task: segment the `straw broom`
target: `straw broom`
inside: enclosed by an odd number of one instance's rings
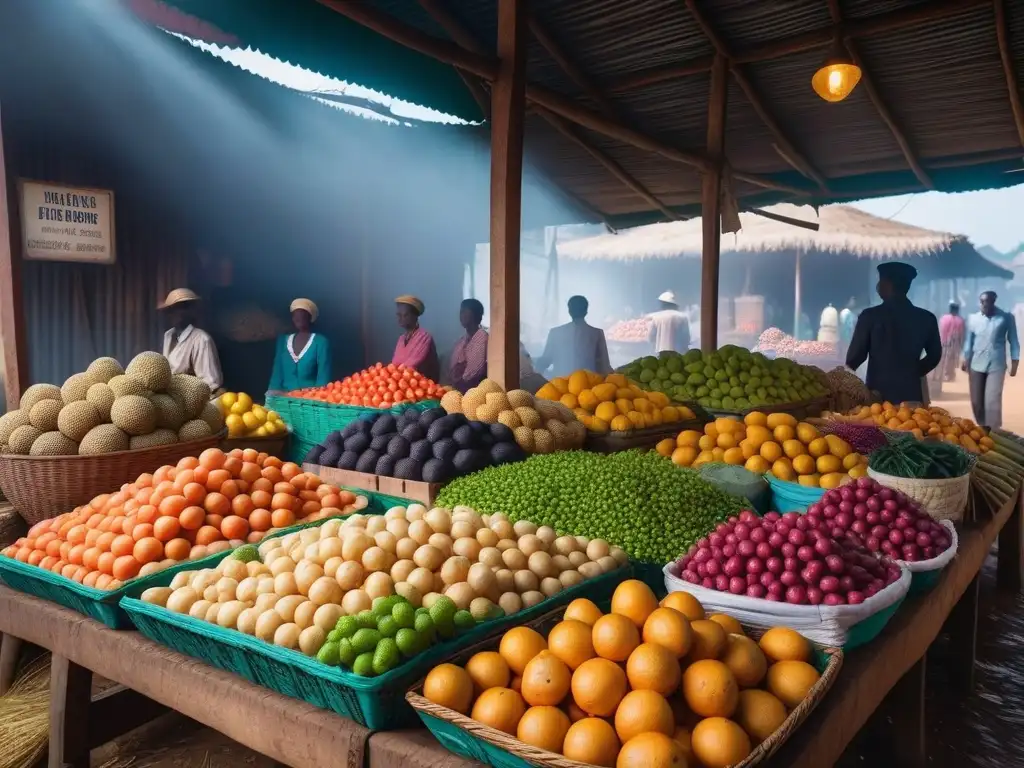
[[[27,768],[37,762],[47,749],[49,730],[49,701],[50,655],[45,653],[28,664],[6,694],[0,698],[0,743],[4,747],[0,757],[0,768]]]

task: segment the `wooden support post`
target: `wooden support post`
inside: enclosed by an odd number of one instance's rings
[[[923,656],[900,680],[887,696],[887,711],[891,714],[892,726],[886,729],[886,735],[891,736],[891,750],[887,753],[893,756],[893,764],[906,768],[924,768],[927,762],[925,706],[926,676],[926,656]]]
[[[2,113],[0,116],[0,340],[3,356],[3,381],[5,388],[7,411],[15,410],[28,383],[28,366],[24,316],[22,300],[21,260],[20,237],[15,239],[14,234],[20,229],[15,218],[11,215],[16,209],[9,197],[9,190],[15,189],[8,177],[4,155]]]
[[[16,679],[19,659],[23,643],[21,639],[9,634],[0,634],[0,696],[4,695],[10,688]]]
[[[960,694],[967,695],[973,692],[976,654],[976,645],[980,583],[980,574],[975,576],[953,609],[946,623],[949,633],[952,659],[948,669],[951,682]]]
[[[1021,522],[1022,510],[1022,493],[1018,489],[1018,495],[1015,501],[1015,509],[1000,532],[998,540],[997,588],[1004,591],[1019,593],[1022,586],[1022,526]]]
[[[507,389],[519,388],[520,270],[521,203],[526,74],[527,0],[498,0],[498,75],[492,89],[490,256],[490,337],[488,347],[488,376]]]
[[[800,329],[802,310],[802,286],[801,263],[801,251],[797,250],[795,256],[794,296],[794,314],[793,335],[796,340],[800,338]]]
[[[727,87],[728,83],[728,60],[718,53],[712,65],[707,128],[707,152],[711,165],[702,175],[702,225],[703,229],[701,307],[701,348],[705,353],[712,352],[717,348],[718,336],[719,278],[720,269],[721,203]]]
[[[92,672],[57,654],[51,655],[48,768],[89,768],[89,753],[88,722],[91,693]]]

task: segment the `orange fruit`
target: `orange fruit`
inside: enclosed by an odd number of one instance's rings
[[[568,759],[587,764],[607,768],[614,768],[621,745],[612,726],[606,721],[596,717],[589,717],[573,723],[566,734],[561,752]]]
[[[477,695],[486,689],[501,687],[508,687],[511,675],[508,664],[499,653],[492,651],[484,651],[476,654],[467,661],[465,668],[473,683],[474,690]]]
[[[535,747],[556,753],[561,752],[565,736],[571,724],[568,716],[561,710],[556,707],[546,706],[535,706],[527,710],[520,720],[517,729],[516,736],[518,740]]]
[[[774,663],[767,671],[766,688],[786,705],[788,709],[793,709],[802,702],[819,679],[820,675],[811,665],[803,661],[785,660]]]
[[[811,647],[809,641],[794,630],[784,627],[773,627],[763,634],[759,642],[759,646],[764,653],[770,663],[786,660],[807,661],[811,658]]]
[[[687,762],[681,746],[669,736],[662,733],[649,732],[637,735],[623,745],[616,760],[616,768],[686,768]]]
[[[693,641],[688,658],[692,661],[698,661],[704,659],[717,659],[725,649],[726,639],[726,633],[720,624],[706,619],[702,619],[691,622],[691,628],[693,632]]]
[[[814,474],[816,466],[814,458],[805,454],[792,457],[792,466],[794,471],[801,475]]]
[[[603,658],[619,662],[625,661],[633,651],[640,643],[640,633],[632,620],[625,616],[616,613],[612,613],[601,617],[594,625],[592,631],[592,641],[595,652]]]
[[[585,662],[572,674],[571,685],[572,696],[577,705],[588,714],[600,717],[606,717],[613,714],[627,689],[626,675],[622,668],[613,662],[602,658],[595,658]]]
[[[754,744],[758,744],[766,739],[780,727],[787,717],[787,711],[784,704],[776,697],[769,692],[757,689],[740,691],[737,709],[735,713],[735,720],[751,738]]]
[[[567,700],[563,705],[570,721],[574,723],[580,720],[587,718],[588,714],[577,705],[570,695]]]
[[[468,673],[463,669],[453,664],[443,663],[433,668],[428,674],[424,682],[423,696],[432,702],[465,715],[470,711],[473,695],[473,683]]]
[[[729,668],[718,660],[706,659],[691,664],[684,672],[682,678],[682,690],[685,701],[694,713],[703,717],[730,717],[736,709],[739,690],[735,677]]]
[[[652,643],[643,643],[630,654],[626,666],[626,672],[631,688],[635,690],[653,690],[665,697],[678,687],[681,673],[678,657],[671,651],[663,646]]]
[[[635,579],[631,579],[622,582],[614,591],[611,603],[611,613],[628,617],[638,629],[642,627],[647,618],[658,606],[658,602],[652,590],[642,581]]]
[[[592,628],[587,624],[578,620],[568,620],[561,622],[553,627],[549,633],[547,639],[548,649],[571,669],[576,669],[584,662],[596,655],[592,640]]]
[[[508,688],[492,688],[483,692],[473,705],[470,716],[474,720],[511,735],[515,735],[520,721],[527,709],[526,705],[521,695],[517,692]]]
[[[691,733],[691,748],[694,756],[703,768],[728,768],[742,762],[749,754],[751,750],[750,739],[744,730],[736,723],[723,717],[710,717],[697,724]]]
[[[780,425],[775,427],[773,431],[774,440],[780,443],[785,443],[785,441],[794,439],[796,435],[795,429],[788,425]]]
[[[753,640],[742,635],[728,634],[726,641],[726,647],[720,659],[732,672],[740,688],[753,688],[759,684],[767,672],[768,664],[763,652]]]
[[[734,618],[725,614],[717,613],[707,617],[709,620],[719,624],[724,629],[727,634],[732,634],[745,635],[742,625]]]
[[[568,666],[554,654],[549,651],[544,651],[535,656],[526,666],[522,675],[521,692],[524,699],[530,706],[555,706],[563,700],[570,689],[571,673]]]
[[[672,737],[680,746],[689,764],[693,757],[691,743],[691,729],[682,725],[677,725],[672,736]]]
[[[515,674],[521,676],[529,662],[541,652],[547,649],[547,644],[543,637],[533,629],[526,627],[515,627],[504,634],[500,642],[498,652]]]
[[[759,455],[769,463],[774,462],[783,457],[783,450],[779,443],[770,440],[761,444],[759,451]]]
[[[642,636],[644,643],[654,643],[667,649],[678,658],[685,656],[689,651],[693,641],[693,634],[689,622],[683,614],[676,609],[665,607],[658,607],[648,618],[643,627]]]
[[[647,732],[657,732],[671,736],[675,729],[674,717],[670,706],[663,696],[652,690],[632,690],[622,699],[615,713],[614,724],[617,736],[624,743],[635,736]]]
[[[705,611],[698,599],[688,592],[682,591],[671,592],[662,600],[660,606],[668,608],[672,608],[683,614],[690,622],[705,618]]]
[[[771,468],[771,472],[777,479],[785,481],[793,481],[797,477],[790,460],[784,457],[774,461]]]

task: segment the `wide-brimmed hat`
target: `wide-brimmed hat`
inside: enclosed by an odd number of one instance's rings
[[[192,302],[198,302],[201,298],[193,291],[186,288],[177,288],[169,292],[166,298],[158,307],[161,311],[176,305]]]
[[[670,303],[676,303],[676,297],[673,291],[669,290],[662,293],[657,299],[661,302]]]
[[[398,304],[405,304],[411,307],[416,311],[418,315],[422,315],[425,310],[425,305],[420,299],[412,295],[401,295],[394,300]]]
[[[310,315],[311,321],[316,322],[318,315],[318,307],[313,301],[305,298],[298,298],[293,300],[290,306],[290,312],[293,312],[297,310],[304,310]]]

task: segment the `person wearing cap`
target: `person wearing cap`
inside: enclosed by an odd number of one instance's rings
[[[589,307],[589,302],[584,296],[576,295],[568,299],[568,311],[572,322],[550,329],[543,353],[537,362],[537,371],[543,375],[550,367],[554,376],[568,376],[578,370],[587,370],[603,375],[610,373],[611,367],[605,334],[603,330],[589,325],[585,320]]]
[[[948,311],[939,321],[940,336],[943,349],[941,362],[938,371],[942,381],[950,382],[954,381],[956,371],[959,366],[962,349],[966,338],[966,323],[960,312],[960,306],[958,302],[952,300],[949,304]]]
[[[463,394],[483,381],[486,376],[487,366],[487,356],[488,334],[481,326],[484,310],[481,302],[473,298],[462,300],[459,317],[460,322],[466,333],[456,342],[450,358],[449,375],[451,386]]]
[[[976,421],[979,425],[995,429],[1002,426],[1002,396],[1007,367],[1007,345],[1009,349],[1009,376],[1016,376],[1019,363],[1020,347],[1014,315],[996,307],[997,293],[985,290],[980,296],[980,311],[971,315],[966,324],[962,369],[969,373],[969,389],[972,408]]]
[[[882,399],[895,403],[922,403],[926,401],[924,378],[940,363],[942,348],[937,321],[932,313],[913,305],[908,298],[910,287],[918,272],[913,266],[900,262],[886,262],[878,266],[879,278],[876,291],[882,300],[881,305],[865,309],[857,320],[846,358],[846,365],[854,371],[866,361],[868,365],[866,383],[869,389],[878,392]]]
[[[214,394],[223,386],[223,376],[216,346],[211,335],[197,326],[199,296],[189,289],[179,288],[171,291],[159,308],[172,326],[165,332],[163,342],[163,354],[169,361],[172,373],[183,373],[193,375],[205,381]]]
[[[686,314],[679,310],[674,292],[666,291],[658,297],[660,310],[649,315],[652,324],[649,336],[649,342],[652,346],[655,354],[667,351],[672,351],[684,353],[690,348],[690,331],[689,320]]]
[[[318,307],[312,300],[298,297],[290,305],[291,320],[296,332],[278,337],[268,392],[288,392],[301,389],[324,386],[331,381],[331,361],[330,346],[326,337],[311,330],[318,317]]]
[[[425,304],[418,298],[411,295],[403,295],[396,298],[396,315],[399,326],[403,332],[397,341],[392,364],[408,366],[436,383],[440,377],[440,363],[435,343],[431,335],[419,325],[419,319],[425,311]]]

